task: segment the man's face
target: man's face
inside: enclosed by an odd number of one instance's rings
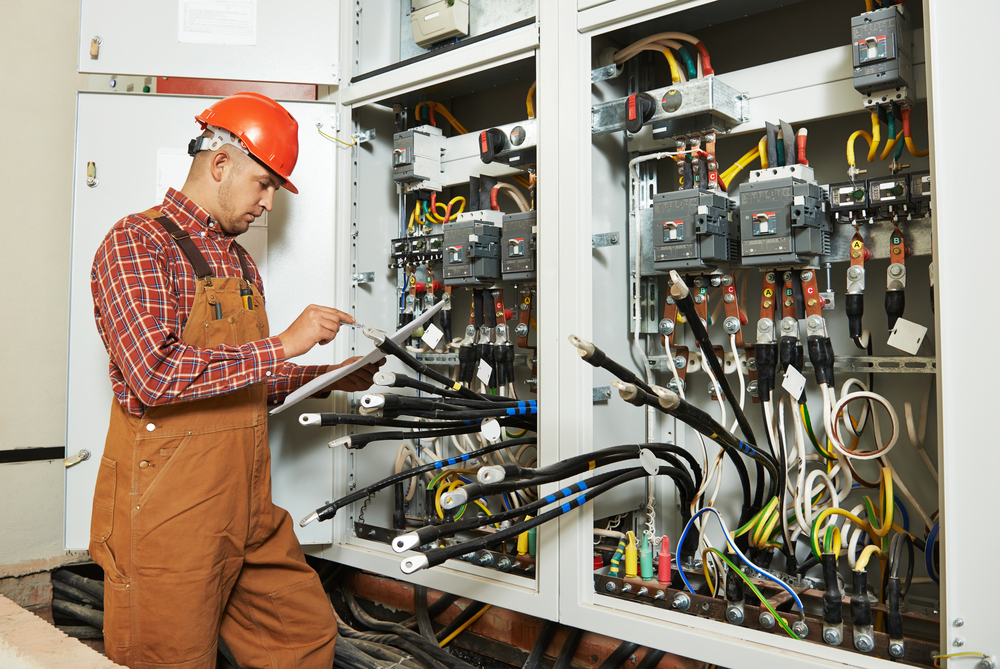
[[[238,155],[233,161],[233,165],[220,185],[218,198],[219,206],[216,216],[224,232],[229,235],[235,236],[246,232],[250,224],[266,210],[272,210],[274,192],[280,187],[279,181],[269,170],[245,155]]]

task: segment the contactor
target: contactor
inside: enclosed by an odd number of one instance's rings
[[[501,268],[503,279],[513,281],[532,280],[536,278],[536,211],[530,211],[521,213],[505,215],[503,219],[502,242],[500,251],[501,257]]]
[[[880,8],[853,18],[851,23],[852,31],[853,68],[854,88],[865,95],[900,88],[908,88],[913,86],[912,65],[912,29],[905,5],[897,4],[890,7]]]
[[[445,148],[445,139],[440,128],[425,125],[395,134],[393,138],[393,148],[392,161],[394,182],[403,185],[405,192],[420,190],[432,190],[440,192],[442,188],[441,178],[442,174],[441,158]]]
[[[444,224],[443,249],[444,283],[451,286],[470,285],[489,285],[501,279],[500,255],[503,212],[490,210],[465,212],[459,215],[454,222]]]

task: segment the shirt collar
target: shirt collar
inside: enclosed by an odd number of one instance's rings
[[[226,240],[230,237],[224,234],[221,230],[218,222],[202,207],[179,191],[168,187],[163,203],[164,213],[168,212],[173,215],[177,223],[183,227],[188,227],[201,236],[213,236],[220,239]]]

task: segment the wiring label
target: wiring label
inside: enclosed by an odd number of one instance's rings
[[[493,371],[492,367],[486,361],[481,359],[478,366],[477,373],[477,377],[481,380],[484,385],[488,385],[492,375]]]
[[[895,326],[888,339],[887,344],[899,350],[903,351],[912,355],[916,355],[927,333],[927,328],[914,322],[908,321],[902,318],[898,318],[896,322]]]
[[[437,326],[432,323],[430,323],[425,329],[421,340],[425,343],[432,349],[434,349],[440,341],[443,335],[442,331]]]
[[[806,383],[806,378],[794,367],[790,365],[784,372],[782,383],[782,388],[786,390],[796,401],[800,400]]]

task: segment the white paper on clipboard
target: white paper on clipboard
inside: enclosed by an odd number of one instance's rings
[[[288,395],[282,404],[270,411],[270,415],[277,415],[299,402],[364,366],[382,359],[386,355],[380,350],[376,348],[371,352],[352,364],[330,372],[314,379]],[[396,344],[401,344],[443,307],[445,301],[440,301],[405,326],[389,336]]]

